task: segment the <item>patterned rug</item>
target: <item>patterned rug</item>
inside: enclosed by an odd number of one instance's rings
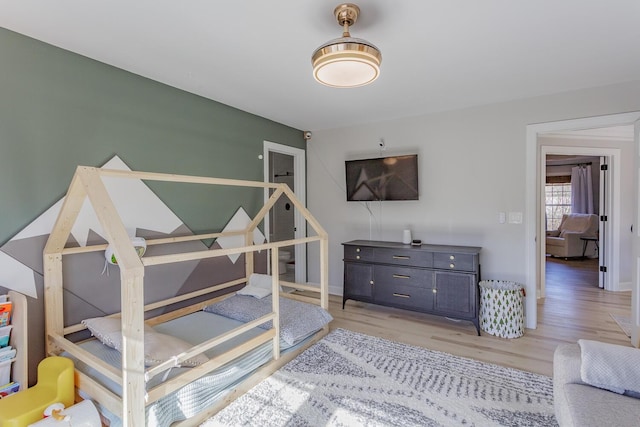
[[[345,330],[337,329],[204,423],[205,427],[222,426],[493,426],[557,426],[553,410],[552,380],[548,377],[411,346]]]
[[[610,313],[610,315],[613,319],[627,336],[631,338],[631,322],[629,317],[616,315]]]

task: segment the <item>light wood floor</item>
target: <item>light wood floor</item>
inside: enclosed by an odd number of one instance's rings
[[[482,336],[478,337],[475,328],[470,322],[457,322],[434,316],[348,300],[343,311],[341,297],[331,295],[329,311],[334,318],[330,329],[342,328],[461,356],[551,376],[554,349],[559,343],[574,342],[581,338],[596,340],[630,346],[630,340],[620,329],[609,314],[630,316],[631,292],[608,292],[597,288],[597,260],[565,260],[551,259],[547,261],[547,275],[546,279],[547,297],[538,301],[538,329],[526,329],[524,336],[516,339],[503,339],[482,332]]]

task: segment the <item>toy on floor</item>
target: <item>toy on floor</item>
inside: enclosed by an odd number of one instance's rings
[[[72,360],[64,357],[54,356],[43,359],[39,364],[37,370],[38,381],[36,385],[28,389],[0,399],[0,427],[25,427],[42,419],[44,410],[54,403],[62,403],[66,408],[74,404],[74,368]]]
[[[61,415],[62,411],[66,408],[65,407],[62,403],[58,402],[48,406],[43,412],[43,417],[45,418],[53,416],[56,420],[60,420],[64,419],[64,415]]]
[[[99,414],[94,404],[89,400],[85,400],[66,409],[62,404],[57,403],[48,407],[44,412],[46,418],[35,423],[29,425],[29,427],[101,427],[101,422]]]

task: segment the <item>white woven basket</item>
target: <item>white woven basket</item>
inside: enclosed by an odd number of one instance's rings
[[[516,338],[521,337],[524,333],[524,306],[523,302],[524,292],[524,286],[516,282],[492,280],[479,281],[480,291],[480,322],[481,328],[489,334],[505,338]]]

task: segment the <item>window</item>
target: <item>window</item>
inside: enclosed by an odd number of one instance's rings
[[[570,181],[570,177],[551,177],[547,177],[547,182],[545,186],[546,225],[546,230],[557,230],[560,224],[563,214],[567,214],[571,213],[571,186],[570,182],[563,182],[566,178]]]

